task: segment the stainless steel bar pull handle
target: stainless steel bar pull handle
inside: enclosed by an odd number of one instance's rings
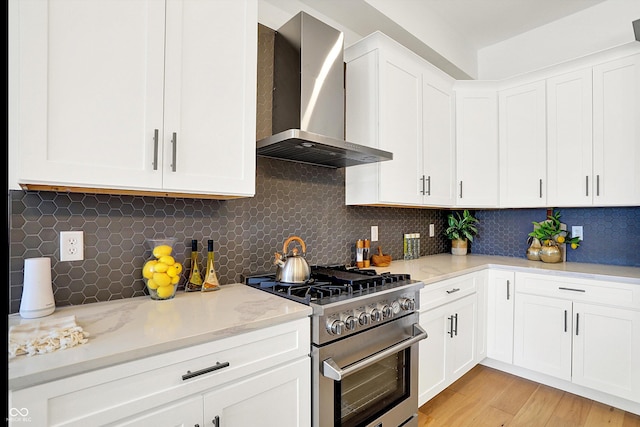
[[[581,292],[585,293],[587,291],[583,289],[570,288],[564,287],[558,287],[559,290],[563,290],[577,292]]]
[[[506,293],[507,291],[506,299],[509,300],[510,298],[510,282],[508,279],[506,282]]]
[[[589,194],[589,177],[588,175],[584,178],[586,178],[586,195],[588,198]]]
[[[422,187],[421,194],[424,195],[426,194],[425,189],[425,175],[422,175],[422,177],[420,179],[422,183]]]
[[[564,310],[564,332],[567,332],[567,314],[568,316],[567,310]]]
[[[216,365],[200,370],[193,372],[189,371],[188,370],[186,374],[182,376],[182,379],[185,380],[201,375],[221,369],[229,366],[229,362],[222,362],[224,363],[217,362]]]
[[[212,421],[212,423],[214,426],[215,427],[221,427],[220,420],[219,416],[216,415]]]
[[[454,331],[456,336],[457,336],[458,322],[458,314],[457,312],[454,316],[455,320],[455,327]]]
[[[430,195],[431,179],[430,175],[429,177],[428,175],[426,182],[427,180],[428,185],[427,186],[427,190],[426,194],[429,195]]]
[[[450,336],[452,339],[454,335],[453,317],[453,316],[453,315],[449,317],[446,319],[450,321],[450,328],[448,332],[447,332]]]
[[[579,334],[579,313],[576,313],[576,336],[580,335]]]
[[[177,158],[176,160],[177,152],[177,136],[176,132],[173,132],[172,139],[172,162],[171,167],[173,172],[176,172],[177,164]]]
[[[371,356],[341,368],[337,364],[332,358],[325,359],[322,364],[322,375],[336,381],[340,381],[345,377],[385,358],[407,348],[423,339],[427,338],[428,334],[419,324],[415,323],[413,326],[413,336]]]
[[[539,179],[539,197],[542,198],[542,179]]]
[[[600,176],[598,175],[596,175],[596,196],[600,196]]]
[[[460,189],[459,194],[459,198],[462,199],[463,191],[463,181],[460,181],[460,186],[459,184]]]
[[[154,145],[153,166],[153,170],[157,170],[158,158],[158,143],[159,131],[158,129],[154,129]]]
[[[446,293],[449,294],[450,294],[460,291],[460,288],[454,288],[450,290],[446,290]]]

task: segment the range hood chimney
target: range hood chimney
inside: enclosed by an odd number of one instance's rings
[[[262,156],[335,168],[392,160],[392,153],[344,141],[344,34],[304,12],[300,12],[276,31],[274,46],[274,83],[272,113],[272,136],[257,141],[257,155]]]

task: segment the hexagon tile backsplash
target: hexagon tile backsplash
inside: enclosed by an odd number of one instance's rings
[[[355,241],[360,238],[370,238],[370,225],[379,225],[379,242],[372,242],[373,250],[379,245],[396,260],[402,257],[402,233],[419,232],[422,236],[421,255],[441,253],[449,250],[448,242],[443,235],[445,220],[443,211],[433,210],[344,206],[344,171],[258,157],[256,197],[224,201],[212,200],[42,192],[10,191],[10,313],[18,312],[22,291],[24,259],[43,256],[52,258],[52,276],[56,306],[83,304],[146,295],[141,273],[144,262],[150,255],[145,243],[147,238],[174,236],[178,240],[174,251],[188,269],[192,238],[198,239],[201,265],[206,255],[206,239],[213,239],[217,272],[221,284],[240,282],[243,274],[276,272],[272,262],[275,251],[282,251],[283,242],[292,235],[300,236],[306,243],[309,264],[349,264],[354,261]],[[59,262],[59,233],[68,230],[84,230],[85,259],[81,261]],[[426,238],[430,222],[436,225],[436,238]]]

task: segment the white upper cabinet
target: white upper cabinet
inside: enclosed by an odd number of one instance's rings
[[[456,200],[456,205],[460,207],[497,207],[499,194],[498,139],[498,109],[497,90],[494,85],[487,82],[471,81],[458,81],[455,86],[456,134],[456,173],[457,177]]]
[[[548,195],[547,199],[550,206],[588,206],[592,204],[594,181],[592,172],[593,168],[592,119],[592,76],[591,67],[547,79],[547,131],[548,153],[547,161],[548,169]]]
[[[452,182],[454,170],[452,79],[382,33],[376,32],[345,50],[346,72],[346,140],[392,152],[394,160],[346,168],[346,205],[368,204],[375,205],[436,206],[452,206],[454,198]]]
[[[255,112],[257,29],[257,1],[138,0],[126,1],[12,0],[12,16],[17,21],[12,27],[14,65],[11,84],[16,90],[10,104],[10,115],[17,124],[9,142],[13,160],[10,188],[58,188],[105,192],[218,195],[222,197],[253,196],[255,188]]]
[[[600,206],[630,205],[635,206],[640,205],[640,53],[627,57],[600,64],[593,68],[593,144],[594,162],[593,173],[595,177],[593,196],[594,204]]]
[[[546,176],[546,110],[545,81],[535,81],[500,90],[499,97],[500,207],[535,207],[546,206],[547,199],[546,188],[547,183]]]

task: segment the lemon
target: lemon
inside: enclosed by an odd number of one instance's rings
[[[175,263],[175,259],[172,256],[168,255],[164,255],[158,259],[158,262],[160,262],[168,265],[169,266],[173,265]]]
[[[168,245],[159,245],[154,248],[152,252],[153,254],[156,258],[160,258],[163,256],[170,255],[172,251],[172,247]]]
[[[558,236],[556,240],[559,243],[564,243],[565,241],[565,237],[563,236]]]
[[[577,249],[578,245],[579,244],[573,243],[571,245],[572,250],[573,249]]]
[[[149,278],[147,281],[147,287],[150,289],[156,289],[158,288],[158,284],[152,279],[154,278]]]
[[[176,265],[170,265],[166,272],[167,274],[168,275],[173,278],[177,276],[178,276],[177,269],[175,266]]]
[[[154,267],[157,262],[157,260],[151,260],[146,262],[143,268],[143,277],[147,279],[151,279],[155,270]]]
[[[167,273],[161,272],[155,272],[152,280],[160,287],[167,286],[171,284],[171,277],[166,274]]]
[[[160,273],[164,273],[168,270],[169,266],[166,264],[159,261],[154,265],[154,271]]]
[[[180,276],[178,275],[179,276],[172,277],[171,280],[171,284],[174,285],[178,284],[180,280]]]
[[[159,298],[168,298],[172,296],[174,291],[174,287],[173,285],[170,285],[166,286],[161,286],[157,288],[157,293]]]
[[[181,263],[177,263],[177,261],[173,266],[176,268],[178,276],[183,271],[183,267]]]

